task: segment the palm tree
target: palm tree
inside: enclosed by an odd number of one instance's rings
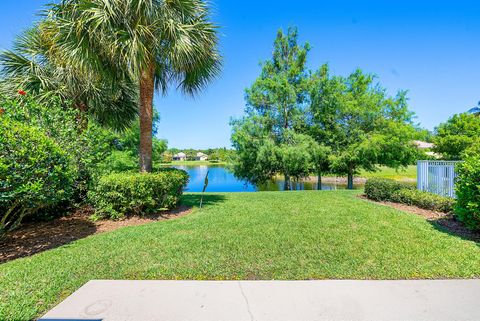
[[[57,5],[53,5],[49,14],[51,18],[57,22],[60,51],[68,55],[67,60],[73,61],[75,66],[81,70],[93,70],[102,74],[113,75],[125,69],[136,82],[139,94],[140,143],[139,150],[141,172],[148,172],[152,171],[152,133],[153,101],[155,90],[165,95],[170,85],[175,84],[185,94],[194,95],[200,91],[220,72],[221,58],[217,50],[218,42],[217,27],[209,21],[210,10],[203,0],[64,0]]]
[[[87,113],[97,119],[100,124],[107,125],[118,129],[127,127],[138,115],[136,106],[137,92],[131,81],[128,77],[124,77],[119,81],[114,82],[91,71],[81,71],[66,60],[55,45],[55,37],[51,36],[54,26],[52,21],[45,20],[16,38],[12,50],[7,50],[0,53],[1,76],[0,85],[4,94],[9,95],[15,95],[20,88],[41,100],[47,101],[50,96],[58,96],[79,110],[79,121],[81,130],[87,126]]]

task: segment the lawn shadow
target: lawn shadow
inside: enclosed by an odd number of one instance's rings
[[[436,230],[446,234],[458,237],[464,240],[473,241],[480,247],[480,232],[476,232],[469,229],[465,227],[463,223],[455,219],[454,215],[450,215],[445,217],[435,219],[431,219],[427,220]]]
[[[186,194],[182,196],[181,203],[186,206],[198,208],[200,206],[200,202],[202,198],[202,194]],[[203,197],[203,206],[207,206],[216,204],[224,202],[227,198],[223,195],[213,194],[204,194]]]

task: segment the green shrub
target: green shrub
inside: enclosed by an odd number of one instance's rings
[[[3,117],[34,127],[42,133],[51,139],[63,150],[67,152],[72,157],[76,180],[73,184],[75,201],[83,202],[88,188],[92,185],[92,177],[97,171],[97,165],[108,156],[113,148],[113,141],[118,136],[96,125],[94,121],[90,121],[87,128],[82,130],[79,121],[80,115],[78,110],[66,107],[59,98],[53,96],[48,99],[40,100],[33,95],[20,96],[15,99],[8,98],[0,94],[0,105],[4,110]]]
[[[469,229],[480,230],[480,155],[475,156],[466,157],[465,162],[458,164],[458,175],[456,185],[456,190],[457,200],[455,208],[455,214]]]
[[[138,164],[138,157],[129,151],[112,151],[110,155],[106,157],[103,161],[98,164],[97,169],[97,173],[103,176],[111,173],[132,172],[138,172],[139,165]]]
[[[0,115],[0,235],[17,227],[25,216],[32,216],[42,209],[53,206],[70,198],[73,192],[72,188],[75,177],[70,157],[51,139],[38,130]]]
[[[391,179],[377,178],[372,178],[367,181],[365,187],[365,193],[368,198],[377,201],[388,201],[406,204],[416,206],[424,209],[448,213],[452,212],[455,201],[451,198],[417,190],[414,186],[406,183],[402,183]]]
[[[452,212],[455,201],[454,199],[414,189],[401,189],[393,193],[391,201],[404,204],[416,206],[424,209],[441,212],[448,213]]]
[[[127,215],[141,215],[155,212],[164,209],[170,209],[176,206],[188,181],[188,175],[185,171],[174,169],[165,169],[152,173],[115,173],[109,174],[100,178],[95,189],[88,194],[96,210],[95,218],[103,218],[120,219]]]
[[[400,190],[407,189],[407,190],[412,190],[416,188],[412,185],[396,181],[392,179],[380,178],[373,178],[366,181],[365,187],[365,193],[368,198],[377,201],[393,201],[392,197],[394,193]]]

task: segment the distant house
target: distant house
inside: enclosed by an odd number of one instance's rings
[[[412,142],[420,149],[430,149],[434,147],[434,145],[435,144],[422,141],[420,141],[416,140]]]
[[[435,146],[433,145],[435,144],[416,140],[412,142],[417,146],[418,149],[423,150],[424,150],[425,154],[431,157],[435,158],[439,158],[442,156],[430,150]]]
[[[208,160],[208,155],[205,154],[201,152],[198,152],[196,155],[196,160],[199,161],[204,161]]]
[[[185,153],[181,152],[173,155],[173,160],[176,161],[186,161],[187,159],[187,157]]]

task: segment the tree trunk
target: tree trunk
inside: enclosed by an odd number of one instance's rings
[[[317,188],[317,190],[322,190],[322,178],[321,173],[322,175],[321,171],[318,171]]]
[[[139,152],[140,172],[152,172],[152,134],[153,112],[154,81],[154,67],[151,65],[143,70],[140,76],[139,109],[140,131],[140,141]]]
[[[354,169],[350,168],[348,170],[348,180],[347,189],[352,190],[353,190],[354,186],[353,185],[353,170]]]
[[[287,191],[291,190],[291,185],[290,178],[288,174],[286,174],[284,175],[285,179],[284,186],[284,190]]]

